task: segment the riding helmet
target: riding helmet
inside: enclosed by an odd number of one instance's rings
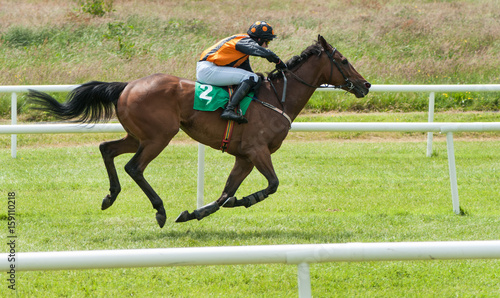
[[[267,22],[263,21],[258,21],[254,23],[253,23],[249,29],[248,29],[247,33],[250,37],[265,40],[273,40],[276,36],[272,27]]]

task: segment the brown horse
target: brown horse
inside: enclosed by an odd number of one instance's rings
[[[47,111],[66,121],[79,116],[78,122],[88,123],[109,120],[114,112],[127,133],[123,139],[101,143],[100,148],[110,181],[110,193],[103,199],[102,210],[109,208],[115,201],[121,189],[113,159],[120,154],[136,153],[125,167],[126,171],[145,193],[157,211],[156,219],[160,227],[164,226],[166,218],[163,202],[143,176],[143,172],[150,162],[158,156],[180,129],[197,141],[216,149],[220,149],[227,122],[220,119],[220,111],[210,112],[193,110],[195,82],[165,74],[155,74],[128,83],[116,82],[109,83],[93,81],[79,86],[69,94],[66,102],[61,104],[47,94],[31,90],[28,96],[31,101],[38,105],[37,109]],[[277,191],[279,182],[271,160],[271,154],[278,150],[288,133],[291,123],[304,107],[316,88],[323,84],[329,84],[345,90],[360,98],[368,94],[371,85],[360,75],[342,54],[325,41],[322,36],[318,36],[318,41],[287,62],[288,70],[283,73],[273,71],[263,83],[258,91],[259,100],[251,102],[245,116],[250,123],[235,126],[226,152],[235,156],[235,163],[220,197],[215,201],[192,212],[183,211],[175,221],[182,222],[194,219],[201,219],[215,212],[221,207],[250,206],[263,200]],[[238,188],[255,166],[268,182],[267,187],[239,200],[234,197]]]

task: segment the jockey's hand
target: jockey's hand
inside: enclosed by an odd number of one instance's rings
[[[282,61],[280,60],[276,65],[276,69],[280,70],[284,70],[287,69],[287,65]]]
[[[278,63],[280,60],[278,56],[274,53],[270,51],[269,50],[269,54],[266,58],[269,62],[274,63]]]

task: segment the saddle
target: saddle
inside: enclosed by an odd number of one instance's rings
[[[222,87],[206,84],[202,84],[196,81],[195,88],[194,109],[202,111],[214,111],[220,108],[224,108],[227,104],[229,100],[232,93],[237,86],[226,86]],[[250,92],[240,103],[240,109],[243,116],[254,97],[254,92]]]

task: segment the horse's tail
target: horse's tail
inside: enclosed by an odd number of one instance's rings
[[[29,90],[28,101],[36,105],[33,109],[45,111],[63,120],[70,120],[76,117],[80,117],[74,122],[93,123],[101,121],[107,121],[112,117],[117,102],[122,92],[129,83],[123,82],[108,82],[91,81],[80,86],[71,91],[67,97],[66,102],[60,103],[53,97],[45,93],[33,90]]]

